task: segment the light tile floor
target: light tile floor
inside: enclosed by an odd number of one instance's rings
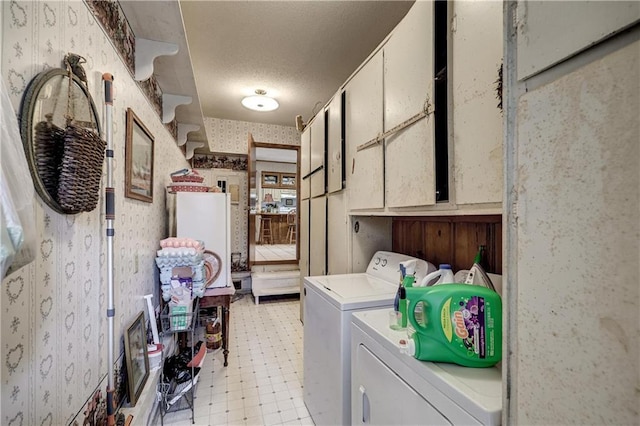
[[[255,253],[256,261],[292,260],[296,259],[296,244],[265,244],[263,245],[256,245]]]
[[[250,293],[231,304],[230,333],[228,367],[223,366],[223,355],[221,350],[207,353],[196,389],[194,405],[196,425],[310,425],[314,424],[303,402],[303,328],[299,318],[299,299],[288,297],[264,297],[256,306]],[[164,425],[183,426],[191,425],[191,410],[183,410],[168,414],[164,419]],[[161,424],[158,417],[155,424]]]

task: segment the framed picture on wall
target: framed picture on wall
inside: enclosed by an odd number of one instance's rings
[[[125,197],[131,198],[151,203],[153,202],[153,179],[154,145],[154,137],[144,125],[131,108],[128,108],[126,114],[126,132],[125,155]]]
[[[149,375],[149,364],[147,348],[147,336],[145,326],[144,312],[142,310],[133,322],[127,328],[125,332],[125,354],[127,373],[127,389],[128,397],[132,407],[135,405],[143,389]]]

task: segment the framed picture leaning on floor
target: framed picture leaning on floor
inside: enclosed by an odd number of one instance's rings
[[[127,390],[128,396],[131,406],[135,406],[149,375],[149,364],[147,348],[147,338],[144,314],[142,310],[125,331],[125,357],[127,372]]]

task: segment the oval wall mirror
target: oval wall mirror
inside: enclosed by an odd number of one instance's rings
[[[63,209],[57,201],[58,170],[63,152],[62,134],[66,126],[68,116],[72,117],[76,125],[96,130],[99,135],[101,132],[97,110],[89,93],[83,84],[75,75],[71,74],[71,81],[67,70],[57,68],[41,72],[30,83],[22,100],[20,115],[21,119],[20,128],[25,152],[36,191],[47,205],[57,212],[64,214],[77,213]]]

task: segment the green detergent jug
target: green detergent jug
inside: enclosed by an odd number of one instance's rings
[[[461,284],[444,284],[426,288],[406,288],[406,297],[410,301],[407,311],[409,321],[415,330],[406,343],[406,351],[416,358],[424,361],[447,362],[469,367],[490,367],[500,362],[502,353],[502,305],[500,296],[494,291],[480,286]],[[423,303],[423,318],[420,322],[416,320],[415,312],[417,303]]]

